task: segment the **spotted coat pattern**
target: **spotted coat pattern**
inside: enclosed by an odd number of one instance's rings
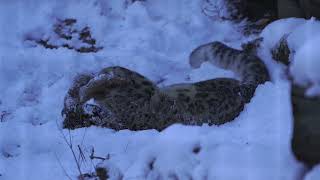
[[[219,78],[193,83],[176,84],[162,88],[157,87],[154,83],[138,73],[122,67],[108,67],[102,70],[96,75],[87,75],[83,74],[76,77],[64,100],[64,108],[62,112],[64,116],[64,128],[72,129],[94,125],[111,128],[117,130],[126,129],[135,130],[154,129],[161,130],[175,123],[180,123],[190,125],[200,125],[204,123],[219,125],[230,121],[237,117],[243,109],[245,103],[249,102],[253,95],[256,87],[270,78],[268,72],[262,61],[257,57],[249,53],[231,48],[219,42],[215,42],[200,46],[193,51],[190,56],[190,65],[195,68],[199,67],[203,62],[208,61],[219,67],[232,70],[240,76],[240,81],[235,79],[227,78]],[[94,100],[94,104],[88,104],[89,100]],[[89,112],[85,109],[90,105]]]

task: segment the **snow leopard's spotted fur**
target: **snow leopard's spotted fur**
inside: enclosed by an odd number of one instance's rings
[[[65,99],[63,114],[65,114],[64,127],[72,129],[86,126],[95,125],[112,128],[117,130],[124,129],[138,130],[149,129],[154,129],[161,130],[174,123],[179,123],[193,125],[200,125],[204,123],[219,125],[232,120],[242,111],[245,103],[250,101],[256,87],[269,79],[269,75],[265,66],[259,58],[243,51],[236,50],[226,46],[219,42],[215,42],[198,47],[192,52],[190,58],[190,63],[192,67],[199,67],[203,61],[208,61],[220,67],[232,70],[241,76],[241,81],[228,78],[218,78],[190,84],[179,84],[173,85],[163,88],[159,88],[153,83],[145,77],[137,73],[122,67],[110,67],[103,69],[97,76],[87,75],[81,75],[76,78],[74,85],[69,91]],[[90,113],[86,112],[87,101],[93,98],[96,104]]]

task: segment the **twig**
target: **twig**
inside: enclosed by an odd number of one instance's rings
[[[63,133],[62,129],[58,128],[64,140],[68,146],[72,153],[74,159],[76,163],[78,171],[79,171],[81,178],[83,174],[82,173],[79,161],[78,160],[76,157],[76,155],[73,149],[72,141],[71,132],[72,131],[68,130],[69,138],[69,142],[68,140],[64,133]]]
[[[124,150],[124,151],[126,154],[130,141],[126,144],[126,146]]]
[[[110,154],[108,154],[106,158],[100,157],[94,155],[94,148],[92,148],[90,158],[91,160],[94,159],[104,160],[102,161],[110,159]]]
[[[86,162],[86,159],[84,154],[79,144],[78,146],[79,154],[79,158],[78,159],[82,158],[80,159],[83,160],[79,162]]]
[[[73,155],[74,159],[76,162],[77,167],[81,177],[82,177],[83,174],[82,173],[79,161],[76,157],[76,155],[72,146],[72,143],[70,143],[69,147]],[[69,133],[70,135],[70,131],[69,129]],[[70,139],[71,141],[71,138]]]
[[[100,157],[96,156],[90,156],[91,159],[96,159],[103,160],[103,161],[107,159],[107,158]]]

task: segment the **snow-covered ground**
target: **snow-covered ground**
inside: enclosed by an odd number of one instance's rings
[[[137,179],[172,179],[259,180],[298,180],[305,169],[295,160],[290,149],[290,142],[292,126],[292,115],[290,103],[290,86],[283,73],[284,67],[274,62],[271,58],[270,49],[286,31],[311,23],[317,28],[320,23],[296,19],[277,22],[269,26],[262,34],[265,40],[259,53],[271,72],[272,81],[258,87],[252,101],[246,105],[244,111],[233,121],[220,126],[187,126],[175,124],[160,132],[153,130],[135,132],[124,130],[117,132],[110,129],[94,127],[78,129],[73,131],[61,130],[63,99],[75,74],[85,72],[95,72],[106,66],[120,65],[136,71],[156,82],[161,80],[159,87],[175,83],[192,82],[219,77],[235,77],[232,72],[219,69],[208,64],[203,65],[200,69],[192,69],[188,64],[189,53],[199,45],[216,40],[222,41],[236,48],[249,39],[242,36],[237,25],[224,21],[212,20],[202,13],[202,0],[149,0],[130,4],[128,0],[64,1],[32,0],[28,1],[0,1],[0,111],[1,115],[0,130],[0,180],[46,180],[76,178],[79,174],[74,158],[63,136],[71,139],[75,153],[79,156],[78,145],[82,150],[86,158],[81,164],[82,173],[92,172],[100,160],[90,160],[89,156],[94,148],[94,155],[109,158],[103,164],[108,167],[110,178]],[[63,48],[55,49],[46,49],[41,46],[35,46],[26,41],[26,36],[50,36],[55,18],[76,18],[79,24],[89,26],[93,35],[104,49],[96,53],[81,53]],[[320,172],[317,167],[304,180],[316,180]],[[314,73],[309,76],[314,80]]]

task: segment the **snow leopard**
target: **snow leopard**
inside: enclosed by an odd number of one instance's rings
[[[249,102],[252,97],[257,86],[269,80],[269,75],[266,67],[262,61],[256,56],[248,52],[234,49],[219,42],[214,42],[197,47],[191,54],[189,61],[190,65],[194,68],[198,68],[203,62],[208,61],[216,66],[234,71],[239,76],[241,80],[229,78],[218,78],[192,83],[187,83],[175,84],[160,88],[153,82],[139,73],[120,66],[116,66],[104,68],[97,75],[85,74],[78,75],[75,79],[73,85],[69,90],[64,101],[64,108],[62,112],[64,119],[63,124],[64,128],[72,129],[86,127],[93,125],[120,130],[124,129],[135,130],[155,129],[160,131],[173,124],[178,123],[188,125],[200,125],[204,124],[213,125],[220,125],[233,120],[243,111],[245,104]]]

